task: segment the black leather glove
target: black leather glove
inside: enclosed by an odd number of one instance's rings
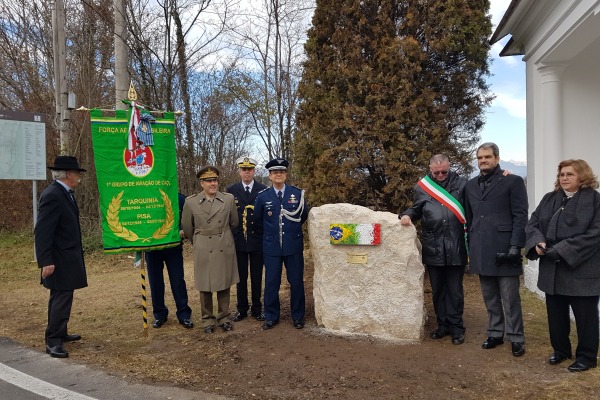
[[[508,258],[510,263],[512,263],[515,267],[519,267],[522,266],[522,261],[521,248],[517,246],[510,246],[508,253]]]
[[[496,256],[496,265],[506,264],[508,261],[507,257],[507,253],[497,253]]]
[[[496,265],[507,264],[511,264],[516,267],[522,266],[522,260],[521,249],[517,246],[510,246],[510,247],[507,253],[497,253],[496,258]]]
[[[554,248],[551,248],[547,250],[544,256],[548,258],[556,263],[561,261],[561,257],[560,256]]]

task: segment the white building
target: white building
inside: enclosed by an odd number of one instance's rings
[[[510,39],[500,54],[502,56],[521,56],[526,66],[527,148],[529,211],[533,211],[545,193],[553,189],[558,163],[564,159],[584,159],[589,163],[596,174],[600,174],[600,0],[513,0],[491,38],[492,45],[510,34]],[[526,268],[525,281],[528,288],[536,290],[537,268]]]

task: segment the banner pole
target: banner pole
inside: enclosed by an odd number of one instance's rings
[[[146,288],[145,283],[145,259],[144,252],[141,252],[141,262],[140,266],[141,282],[142,304],[143,327],[144,329],[144,337],[148,336],[147,310]]]

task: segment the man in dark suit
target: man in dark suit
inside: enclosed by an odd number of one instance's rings
[[[177,309],[176,315],[180,324],[186,328],[191,329],[194,325],[191,319],[191,315],[192,311],[188,304],[188,296],[186,284],[184,277],[183,245],[181,242],[178,246],[169,248],[151,251],[145,253],[154,317],[153,328],[161,328],[166,323],[168,316],[168,309],[164,302],[165,286],[163,271],[164,264],[166,264],[172,292]],[[181,225],[181,216],[186,197],[179,192],[178,197],[180,216],[180,236],[183,240],[184,234]]]
[[[53,166],[48,166],[55,181],[43,191],[40,199],[38,216],[35,227],[35,252],[38,265],[41,269],[41,283],[50,290],[48,306],[48,322],[45,334],[46,352],[53,357],[64,358],[68,357],[68,353],[63,346],[64,342],[82,339],[80,335],[68,334],[67,325],[70,319],[74,290],[88,286],[83,254],[79,216],[79,211],[73,192],[80,180],[80,174],[86,170],[79,167],[77,159],[71,156],[57,156]]]
[[[289,162],[284,159],[273,159],[264,166],[268,169],[272,186],[259,193],[256,199],[254,207],[254,217],[259,230],[263,232],[263,249],[265,269],[265,289],[264,293],[265,313],[265,321],[262,329],[271,329],[279,322],[280,314],[279,289],[281,284],[282,266],[285,264],[288,281],[290,285],[290,296],[292,320],[295,328],[300,329],[304,328],[305,304],[305,298],[303,276],[304,269],[302,225],[308,217],[309,207],[305,204],[303,191],[293,186],[285,184]]]
[[[227,192],[234,195],[240,224],[233,232],[235,243],[238,269],[240,281],[237,285],[237,312],[233,319],[235,321],[240,321],[246,318],[250,309],[251,314],[256,320],[261,321],[265,319],[262,309],[261,297],[262,287],[263,258],[262,249],[262,232],[257,231],[254,219],[254,202],[259,192],[267,187],[254,179],[255,169],[257,163],[254,159],[247,157],[241,157],[236,161],[242,181],[228,187]],[[250,308],[248,301],[248,265],[249,263],[252,302]]]
[[[521,356],[525,353],[522,311],[519,292],[520,276],[523,272],[521,250],[525,243],[525,228],[528,216],[528,203],[526,190],[523,179],[516,175],[504,175],[499,165],[500,158],[498,146],[493,143],[483,143],[477,150],[477,158],[480,171],[480,175],[468,181],[465,189],[466,193],[465,210],[467,218],[470,254],[469,273],[480,275],[480,281],[483,298],[489,317],[487,337],[482,346],[486,350],[503,344],[505,334],[512,344],[512,352],[514,356]]]

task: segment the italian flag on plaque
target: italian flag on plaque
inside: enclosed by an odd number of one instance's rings
[[[330,244],[339,245],[379,245],[381,238],[381,225],[377,223],[371,224],[330,224]]]
[[[135,102],[131,102],[129,110],[117,110],[115,117],[103,117],[100,109],[90,109],[92,138],[97,179],[100,196],[100,205],[104,252],[115,253],[135,251],[147,251],[176,246],[180,243],[178,193],[175,141],[175,117],[173,113],[164,113],[163,118],[155,118],[148,113],[144,113]]]

